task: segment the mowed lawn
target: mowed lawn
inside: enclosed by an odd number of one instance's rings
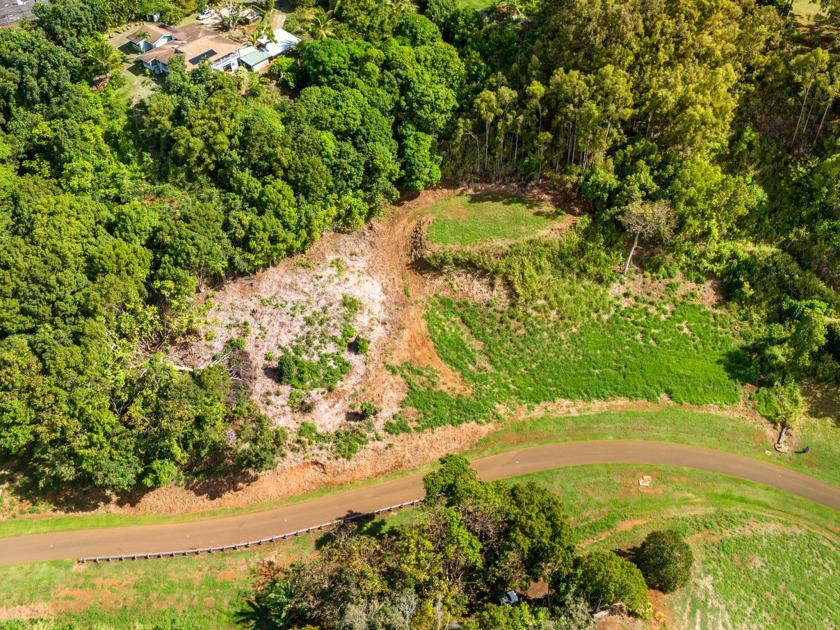
[[[496,0],[457,0],[456,4],[458,8],[471,8],[477,11],[483,10],[488,8],[496,4]]]
[[[675,527],[687,537],[696,559],[690,585],[664,599],[677,628],[772,628],[782,630],[837,627],[836,595],[840,590],[840,524],[834,511],[775,490],[723,476],[678,468],[637,465],[581,466],[525,476],[510,481],[532,481],[548,487],[563,498],[577,527],[583,549],[629,550],[638,545],[651,530]],[[652,488],[641,488],[637,482],[643,474],[654,478]]]
[[[467,194],[453,196],[433,205],[425,211],[433,220],[428,229],[428,238],[431,243],[438,245],[457,245],[466,246],[513,240],[536,234],[545,229],[557,218],[558,212],[554,207],[529,201],[522,198],[481,194]]]

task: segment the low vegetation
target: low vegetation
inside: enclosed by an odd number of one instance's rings
[[[423,212],[434,219],[428,228],[427,235],[430,243],[436,245],[458,245],[462,246],[481,245],[498,241],[515,240],[532,235],[550,227],[559,212],[550,204],[540,204],[513,196],[472,193],[468,195],[456,195],[435,204]]]
[[[737,360],[740,340],[729,317],[682,300],[667,305],[638,304],[599,314],[572,324],[553,315],[524,308],[507,309],[438,297],[431,302],[426,315],[430,333],[439,356],[459,374],[471,393],[459,394],[437,389],[434,374],[404,366],[401,371],[411,387],[403,406],[416,410],[418,428],[497,418],[497,404],[511,409],[518,405],[533,405],[561,399],[604,400],[620,397],[656,401],[664,394],[679,403],[710,404],[732,404],[740,399],[739,385],[726,369],[727,364]]]

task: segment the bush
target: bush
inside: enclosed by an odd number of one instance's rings
[[[693,556],[691,549],[680,534],[674,530],[655,531],[649,534],[639,549],[636,562],[649,586],[657,589],[664,593],[669,593],[685,585],[690,579]]]
[[[370,348],[370,342],[365,338],[358,336],[355,341],[355,350],[357,354],[363,355],[367,354]]]
[[[340,457],[349,460],[369,442],[368,437],[365,431],[361,427],[345,427],[336,432],[333,437],[333,444],[335,453]]]
[[[363,419],[367,419],[371,418],[375,416],[379,413],[379,409],[372,403],[368,401],[361,402],[360,410],[360,414]]]
[[[609,551],[593,552],[580,563],[580,589],[594,611],[599,610],[621,603],[631,612],[641,615],[647,602],[646,592],[647,590],[643,575],[634,564]]]
[[[288,351],[284,351],[278,362],[277,370],[278,376],[278,381],[282,384],[290,385],[294,381],[297,374],[297,365],[293,356]]]
[[[782,382],[777,381],[770,387],[762,387],[754,396],[756,403],[756,409],[760,415],[780,426],[786,426],[795,427],[804,410],[804,402],[798,386],[793,380]]]
[[[384,425],[384,429],[387,434],[394,436],[414,432],[406,418],[401,414],[399,413],[394,416],[392,420],[386,421]]]

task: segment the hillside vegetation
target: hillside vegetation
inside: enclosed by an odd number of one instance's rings
[[[396,418],[391,428],[488,419],[502,407],[563,397],[669,397],[682,402],[734,402],[741,384],[756,385],[759,410],[779,425],[795,425],[803,409],[798,385],[808,378],[836,388],[840,372],[838,301],[837,103],[836,6],[827,3],[818,30],[801,29],[782,4],[741,0],[671,2],[562,0],[499,3],[480,12],[452,1],[299,3],[286,24],[305,40],[263,74],[214,72],[204,64],[190,73],[176,60],[158,89],[135,105],[120,89],[120,61],[102,37],[109,28],[158,7],[172,20],[197,8],[192,1],[60,0],[37,6],[35,20],[0,32],[0,351],[0,451],[38,491],[80,487],[115,493],[217,475],[245,475],[274,467],[292,438],[263,415],[242,379],[253,364],[235,330],[206,368],[172,365],[167,349],[194,337],[201,317],[194,296],[233,276],[248,275],[306,249],[327,230],[356,230],[397,197],[438,183],[531,183],[578,200],[582,215],[571,230],[543,231],[553,218],[500,201],[480,223],[449,214],[432,222],[430,239],[449,246],[428,256],[434,267],[496,275],[510,291],[514,309],[435,299],[426,316],[437,348],[476,396],[439,394],[429,369],[401,365],[418,417]],[[684,299],[617,307],[608,290],[619,279],[642,271],[660,278],[719,279],[729,310],[711,313]],[[313,384],[329,391],[347,370],[339,359],[320,367],[295,348],[276,354],[277,375],[299,392]],[[349,328],[329,353],[341,358],[352,338]]]

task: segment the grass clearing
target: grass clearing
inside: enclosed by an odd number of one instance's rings
[[[236,625],[237,615],[247,610],[245,598],[249,587],[255,576],[254,569],[263,557],[274,557],[285,564],[303,558],[314,552],[317,536],[311,535],[257,549],[208,556],[94,565],[76,565],[72,560],[5,567],[0,578],[0,618],[4,617],[2,607],[33,611],[38,616],[52,617],[61,623],[74,623],[81,627],[127,628],[139,624],[161,627],[176,627],[211,628],[230,628]]]
[[[456,4],[458,8],[471,8],[477,11],[481,11],[489,8],[496,3],[492,0],[457,0]]]
[[[549,227],[559,212],[552,207],[525,200],[524,198],[484,194],[468,194],[450,197],[430,207],[425,214],[434,218],[428,229],[427,237],[431,243],[438,245],[455,245],[466,246],[512,240],[535,234]]]
[[[677,403],[730,404],[740,401],[740,385],[729,375],[725,367],[737,350],[740,341],[730,317],[687,302],[674,303],[670,312],[641,305],[621,309],[608,316],[589,317],[575,326],[552,315],[523,308],[502,309],[438,297],[430,301],[426,313],[430,333],[439,357],[460,375],[472,394],[453,394],[436,388],[435,373],[406,365],[399,369],[410,387],[403,406],[414,410],[416,429],[499,418],[499,406],[510,409],[523,404],[530,406],[562,399],[583,400],[607,400],[622,397],[656,402],[664,393]]]
[[[799,22],[803,24],[808,24],[813,23],[822,10],[819,4],[810,0],[793,0],[792,9],[792,13],[797,17]]]
[[[837,619],[835,598],[840,586],[840,522],[835,511],[773,489],[719,475],[678,468],[631,465],[575,467],[520,477],[510,481],[534,481],[562,495],[579,530],[581,543],[591,549],[627,549],[638,545],[651,530],[673,527],[685,534],[694,550],[696,560],[690,585],[667,598],[675,618],[674,627],[687,628],[725,627],[797,629],[804,628],[831,628]],[[652,488],[639,488],[637,478],[644,473],[655,478]]]

